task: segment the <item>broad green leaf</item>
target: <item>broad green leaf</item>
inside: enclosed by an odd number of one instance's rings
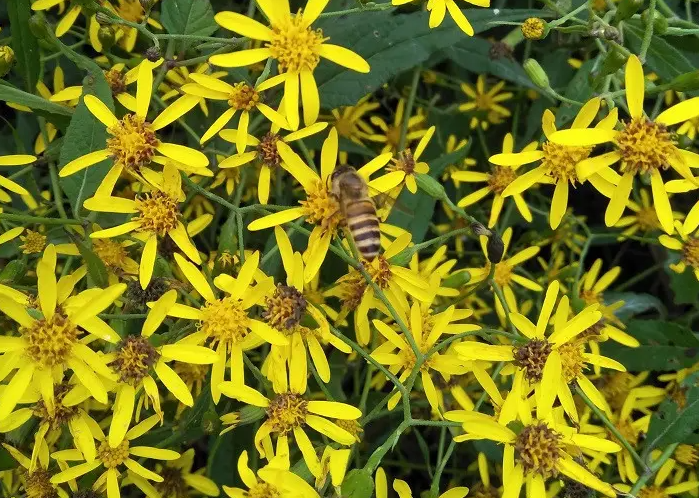
[[[699,282],[695,276],[691,268],[686,269],[683,273],[679,274],[668,268],[666,270],[670,280],[670,286],[674,294],[674,304],[694,304],[699,301]]]
[[[675,77],[687,72],[693,71],[695,67],[680,51],[667,42],[661,36],[653,36],[647,53],[644,71],[647,74],[652,71],[656,72],[663,80],[668,81]],[[624,34],[630,50],[634,53],[639,53],[641,46],[644,33],[644,29],[636,20],[625,24]]]
[[[163,0],[161,7],[161,21],[163,25],[170,34],[183,34],[188,35],[209,36],[219,28],[214,19],[214,13],[209,0]]]
[[[14,87],[7,83],[0,80],[0,101],[8,102],[26,106],[52,123],[61,129],[65,129],[68,125],[70,118],[73,114],[73,110],[67,107],[49,101],[39,96],[28,93]]]
[[[387,220],[388,223],[401,227],[413,234],[412,242],[418,243],[423,241],[427,232],[435,209],[436,199],[419,190],[415,195],[404,188],[397,200],[397,208],[393,209]],[[458,163],[466,157],[470,148],[466,146],[458,150],[429,162],[430,168],[429,175],[438,179],[447,165]]]
[[[355,104],[360,98],[372,92],[396,75],[426,61],[435,53],[464,39],[465,35],[447,15],[439,28],[429,29],[427,12],[394,15],[387,12],[371,13],[351,22],[328,21],[320,23],[325,35],[331,37],[329,42],[349,48],[366,59],[373,69],[367,74],[361,74],[332,63],[324,63],[318,68],[316,77],[323,105],[328,108]],[[539,10],[509,9],[463,9],[464,13],[470,21],[476,33],[486,30],[499,21],[519,21],[534,16],[542,16]]]
[[[583,103],[590,99],[593,95],[591,72],[594,62],[592,59],[584,63],[577,71],[575,75],[567,86],[564,96],[570,99]],[[559,109],[556,113],[556,123],[559,128],[566,127],[574,118],[580,109],[579,106],[566,103],[562,103]]]
[[[456,64],[471,72],[478,74],[491,74],[505,80],[511,81],[525,88],[536,88],[517,61],[506,57],[492,58],[490,52],[493,44],[483,38],[471,37],[466,37],[456,45],[447,48],[442,52]]]
[[[662,448],[672,443],[685,442],[699,427],[699,389],[696,385],[698,379],[696,373],[683,381],[682,385],[686,403],[681,408],[674,400],[668,399],[662,402],[657,411],[653,414],[646,437],[645,453],[654,448]]]
[[[641,342],[641,346],[634,348],[626,347],[609,341],[602,344],[602,353],[621,362],[630,372],[653,371],[671,371],[692,366],[699,360],[699,342],[690,329],[675,323],[656,320],[631,320],[628,324],[626,332],[633,336]]]
[[[641,314],[650,310],[656,310],[663,318],[667,313],[667,309],[658,298],[649,294],[641,293],[624,292],[622,293],[610,292],[605,294],[605,302],[610,303],[620,301],[624,301],[624,305],[614,313],[617,317],[624,321],[634,316]]]
[[[373,496],[374,486],[374,482],[372,476],[367,470],[361,469],[352,469],[346,476],[341,486],[342,494],[343,498],[370,498]]]
[[[84,102],[84,96],[88,94],[96,95],[113,112],[114,108],[111,90],[101,72],[85,77],[83,84],[83,94],[66,133],[60,156],[59,170],[69,162],[88,153],[104,149],[106,145],[107,134],[105,126],[88,110]],[[101,181],[108,171],[112,162],[110,158],[60,180],[61,186],[71,204],[73,212],[77,214],[82,207],[82,201],[94,194]]]
[[[11,46],[15,54],[16,62],[16,70],[21,76],[23,80],[25,88],[28,92],[35,92],[37,81],[39,81],[41,68],[40,63],[40,53],[38,41],[29,28],[29,19],[32,14],[30,6],[31,0],[9,0],[7,5],[12,38]]]

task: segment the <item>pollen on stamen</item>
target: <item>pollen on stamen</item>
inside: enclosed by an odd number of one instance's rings
[[[525,378],[531,383],[540,382],[543,376],[543,370],[547,360],[552,350],[552,345],[545,340],[539,339],[534,339],[521,346],[514,348],[514,363],[525,371]]]
[[[107,267],[113,271],[123,270],[127,260],[128,254],[124,246],[119,242],[109,239],[94,239],[93,244],[93,250],[98,257],[102,260]]]
[[[160,357],[160,355],[157,351],[150,343],[147,338],[140,336],[129,336],[121,342],[120,346],[116,353],[116,358],[110,364],[120,377],[120,381],[128,383],[135,386],[148,374],[150,370]]]
[[[106,440],[102,441],[97,449],[97,454],[104,467],[108,469],[114,469],[126,461],[129,456],[129,443],[128,439],[124,439],[119,445],[114,448],[112,448]]]
[[[266,310],[262,313],[262,317],[274,328],[285,331],[291,329],[299,324],[306,310],[308,304],[302,293],[293,287],[279,284],[276,288],[274,294],[266,299]]]
[[[387,288],[392,277],[392,274],[389,261],[384,256],[379,254],[372,264],[364,264],[365,267],[372,279],[382,290]]]
[[[37,468],[32,472],[24,472],[24,478],[25,484],[24,486],[27,498],[58,498],[59,496],[57,490],[50,481],[52,476],[50,472],[42,468]]]
[[[234,85],[234,91],[229,95],[228,104],[235,109],[249,111],[255,108],[261,99],[260,94],[253,88],[246,83],[242,82]]]
[[[562,145],[547,141],[543,144],[542,148],[544,155],[541,164],[555,180],[564,182],[569,181],[574,185],[579,181],[577,175],[575,167],[581,161],[588,158],[592,150],[592,147],[569,146]]]
[[[545,422],[536,422],[524,427],[517,437],[514,445],[518,460],[522,464],[525,474],[538,474],[545,478],[554,477],[558,475],[558,471],[556,465],[563,452],[561,445],[562,436],[552,429]]]
[[[143,117],[132,114],[128,114],[107,130],[113,136],[107,140],[107,147],[116,164],[120,165],[128,170],[137,171],[140,167],[148,165],[155,154],[160,142],[151,123],[145,121]]]
[[[304,213],[308,222],[314,224],[320,225],[326,233],[335,231],[342,221],[342,217],[339,203],[335,197],[321,181],[317,181],[314,188],[308,190],[306,200],[300,201],[301,206],[304,208]]]
[[[277,143],[281,138],[279,135],[269,132],[262,137],[257,147],[257,158],[263,163],[272,168],[281,165],[281,157],[278,152]]]
[[[47,238],[46,236],[38,232],[31,230],[26,230],[24,234],[19,237],[22,242],[20,246],[24,254],[42,253],[46,246]]]
[[[247,493],[247,498],[281,498],[282,495],[278,488],[271,484],[260,481],[250,488]]]
[[[189,495],[187,482],[184,479],[182,469],[172,466],[165,466],[160,470],[159,475],[164,479],[160,482],[154,483],[155,488],[159,492],[161,496],[177,498],[187,498]]]
[[[79,414],[77,406],[67,406],[63,405],[62,401],[65,396],[70,390],[72,386],[65,382],[54,386],[54,408],[53,413],[49,412],[42,398],[32,408],[33,415],[42,420],[42,422],[48,423],[52,430],[60,429],[74,417]]]
[[[399,152],[397,158],[391,159],[392,164],[386,167],[386,170],[391,171],[402,171],[409,175],[414,173],[416,165],[415,159],[411,150],[410,149],[406,149]]]
[[[684,242],[682,250],[682,261],[688,265],[694,268],[699,269],[699,239],[691,238]]]
[[[227,297],[216,301],[208,302],[202,309],[202,318],[198,325],[199,330],[203,332],[213,340],[213,344],[217,344],[221,342],[228,344],[238,344],[244,340],[249,333],[249,324],[250,320],[240,301],[231,297]]]
[[[305,24],[300,11],[297,15],[271,26],[273,34],[268,46],[273,58],[277,60],[280,72],[287,72],[314,71],[320,60],[319,50],[324,40],[323,32],[319,29],[315,30]]]
[[[561,345],[558,349],[561,358],[562,372],[563,380],[568,384],[582,375],[585,368],[584,347],[581,342],[571,342]]]
[[[154,232],[162,237],[177,227],[180,218],[180,214],[177,200],[160,191],[144,194],[144,196],[136,199],[136,208],[139,214],[132,220],[140,222],[139,231]]]
[[[266,410],[266,413],[273,432],[277,432],[281,435],[286,434],[295,428],[305,425],[305,420],[308,413],[307,405],[308,403],[302,396],[288,391],[287,393],[279,394],[272,400]]]
[[[115,96],[120,94],[126,92],[126,84],[124,75],[121,70],[115,69],[111,69],[107,71],[104,71],[104,75],[107,82],[112,92],[112,95]]]
[[[497,194],[501,194],[517,177],[516,172],[511,167],[501,166],[494,166],[489,177],[487,182],[490,190]]]
[[[666,169],[670,166],[671,158],[678,157],[676,143],[672,138],[672,134],[662,125],[649,120],[644,117],[635,118],[624,124],[624,128],[616,136],[615,142],[622,156],[621,171],[636,174],[642,174],[658,169]]]
[[[78,341],[79,329],[64,315],[62,311],[57,309],[50,319],[44,318],[34,321],[31,326],[20,328],[20,332],[27,342],[26,352],[32,361],[49,368],[64,364],[71,353],[73,345]]]

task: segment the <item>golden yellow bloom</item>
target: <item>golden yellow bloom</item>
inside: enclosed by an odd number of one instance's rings
[[[687,267],[690,267],[697,279],[699,280],[699,237],[696,232],[693,236],[691,232],[687,232],[683,226],[676,222],[676,230],[679,238],[669,236],[665,234],[659,236],[659,242],[668,249],[681,252],[679,262],[670,264],[670,268],[677,273],[683,273]]]
[[[429,28],[435,28],[441,25],[447,11],[460,29],[469,36],[474,36],[474,30],[472,26],[461,10],[458,4],[453,0],[432,0],[427,3],[427,10],[430,11],[429,24]],[[480,7],[490,7],[490,0],[465,0],[470,4]],[[392,4],[397,6],[410,3],[413,0],[392,0]]]
[[[384,119],[377,115],[372,115],[370,119],[371,124],[379,128],[381,133],[372,132],[367,138],[368,140],[384,144],[381,153],[392,152],[398,152],[399,145],[404,121],[405,106],[406,104],[405,99],[401,98],[398,103],[396,108],[396,112],[392,123],[388,124]],[[420,138],[426,133],[426,129],[423,128],[426,116],[418,110],[415,115],[408,117],[408,121],[405,139],[405,146],[409,146],[410,143]]]
[[[485,76],[479,74],[475,88],[467,83],[461,83],[461,89],[471,101],[466,103],[460,104],[458,108],[459,111],[474,114],[470,122],[470,128],[474,129],[479,126],[484,130],[488,128],[490,124],[499,124],[505,118],[511,116],[511,112],[500,103],[513,98],[512,92],[501,92],[505,84],[505,81],[500,81],[490,89],[486,90]]]

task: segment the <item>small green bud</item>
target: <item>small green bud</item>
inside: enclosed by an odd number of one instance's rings
[[[419,188],[430,196],[441,201],[447,197],[446,192],[444,188],[440,182],[427,174],[416,174],[416,182]]]
[[[525,38],[531,40],[540,40],[546,37],[549,31],[548,24],[543,19],[539,18],[528,18],[522,23],[521,28],[522,33]]]
[[[631,17],[639,11],[642,7],[644,3],[644,0],[621,0],[617,6],[617,10],[613,19],[613,24],[617,24]]]
[[[18,283],[25,275],[27,271],[27,264],[24,260],[20,259],[16,259],[8,262],[4,269],[0,273],[0,282],[9,283]]]
[[[98,31],[97,35],[98,39],[102,45],[104,50],[109,50],[114,44],[116,40],[114,31],[111,26],[101,26]]]
[[[95,15],[95,19],[99,25],[104,26],[108,26],[114,24],[114,20],[108,15],[103,12],[99,12]]]
[[[0,77],[5,76],[9,71],[14,63],[15,59],[14,51],[8,46],[0,46]]]
[[[460,289],[470,281],[471,277],[470,273],[466,270],[462,270],[453,273],[448,277],[442,281],[441,285],[445,287],[456,289]]]
[[[626,56],[616,48],[612,48],[607,54],[604,59],[601,68],[594,78],[593,86],[597,86],[601,84],[604,78],[612,74],[616,73],[619,69],[623,67],[627,60]]]
[[[33,14],[28,21],[28,25],[31,32],[38,40],[48,41],[52,40],[52,34],[51,29],[45,17],[44,13],[39,11]]]
[[[550,88],[550,84],[549,79],[546,73],[540,65],[536,60],[530,58],[525,61],[523,65],[525,71],[533,83],[538,87],[545,90]]]

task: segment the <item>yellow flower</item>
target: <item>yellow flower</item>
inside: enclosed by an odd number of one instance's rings
[[[672,263],[669,265],[672,270],[678,273],[683,273],[688,266],[691,268],[696,278],[699,280],[699,237],[696,232],[694,236],[676,221],[676,228],[679,238],[669,236],[665,234],[659,236],[659,242],[665,247],[674,251],[680,251],[680,260],[676,263]],[[688,225],[689,229],[693,223]]]
[[[369,73],[369,64],[360,56],[348,49],[328,43],[320,29],[312,29],[311,24],[319,17],[329,0],[308,0],[305,8],[297,14],[291,14],[288,1],[260,0],[257,5],[271,23],[268,27],[242,14],[227,11],[219,12],[215,17],[216,22],[223,27],[252,39],[268,42],[264,47],[239,51],[234,53],[215,55],[209,59],[212,64],[224,67],[246,67],[267,59],[272,59],[277,62],[280,76],[274,79],[274,85],[284,83],[284,113],[293,131],[299,127],[299,91],[303,102],[304,123],[307,127],[317,120],[320,109],[320,100],[317,86],[313,73],[322,57],[350,69],[363,73]]]
[[[307,222],[314,225],[303,259],[306,267],[305,278],[308,283],[317,274],[326,255],[332,238],[336,233],[342,221],[341,209],[338,201],[330,189],[329,180],[337,165],[338,153],[338,135],[336,129],[332,128],[322,147],[320,175],[313,170],[284,142],[278,140],[276,147],[281,161],[280,165],[303,186],[307,199],[300,201],[301,206],[287,209],[256,219],[247,226],[250,231],[257,231],[286,223],[304,217]],[[390,159],[390,154],[386,153],[375,158],[356,171],[366,180],[370,190],[378,193],[385,192],[396,187],[404,176],[402,172],[392,172],[370,181],[369,176],[383,167]]]
[[[466,170],[477,165],[477,161],[475,159],[468,157],[463,159],[460,164],[451,164],[445,167],[441,176],[442,180],[446,181],[450,179],[454,182],[454,185],[459,189],[461,182],[453,177],[453,173]],[[468,142],[465,138],[457,141],[456,135],[450,135],[448,136],[445,148],[445,153],[448,154],[459,150],[467,146]]]
[[[199,102],[197,97],[186,95],[177,100],[164,110],[151,122],[147,121],[147,113],[152,94],[153,77],[152,70],[153,65],[145,59],[139,66],[137,81],[136,110],[135,114],[126,114],[121,120],[117,119],[105,104],[93,95],[86,95],[82,98],[90,112],[107,127],[107,131],[111,136],[106,142],[106,148],[92,152],[71,161],[64,166],[58,174],[62,177],[69,176],[109,158],[113,158],[114,164],[99,187],[101,191],[111,194],[114,184],[124,170],[147,183],[141,176],[141,168],[148,166],[153,162],[160,164],[177,164],[185,163],[192,168],[205,168],[209,163],[208,158],[201,152],[182,145],[162,142],[156,132],[184,115]]]
[[[614,226],[618,228],[624,228],[618,240],[622,240],[626,237],[634,235],[639,232],[643,232],[645,234],[662,229],[647,189],[639,188],[640,203],[635,202],[630,200],[627,206],[634,214],[626,216],[622,216]],[[673,213],[674,219],[681,219],[681,213]]]
[[[453,438],[457,442],[471,440],[489,440],[504,444],[503,467],[503,496],[518,496],[526,480],[526,498],[538,498],[547,496],[545,481],[562,475],[610,497],[616,497],[616,492],[612,486],[600,479],[575,460],[583,449],[603,454],[620,452],[621,448],[618,444],[601,437],[578,433],[575,429],[566,425],[562,417],[554,417],[552,413],[544,417],[532,417],[528,403],[522,398],[519,389],[512,389],[498,415],[494,416],[464,410],[445,413],[447,419],[462,423],[465,434]],[[520,424],[515,433],[511,427]]]
[[[192,75],[206,75],[212,78],[219,80],[229,74],[225,71],[215,71],[209,73],[211,66],[207,63],[200,63],[192,72],[185,66],[179,66],[167,71],[165,77],[165,81],[159,86],[158,90],[164,92],[162,96],[162,101],[167,101],[182,94],[181,89],[185,84],[195,83],[195,79],[192,79]],[[205,116],[209,117],[209,110],[205,98],[199,97],[199,106]]]
[[[289,390],[303,394],[307,390],[308,368],[308,360],[307,351],[320,379],[326,383],[330,381],[331,370],[323,347],[323,343],[329,343],[337,349],[347,354],[351,353],[350,347],[330,333],[329,324],[322,311],[308,301],[304,291],[306,281],[305,267],[301,254],[293,251],[291,242],[285,232],[279,227],[275,227],[275,236],[287,278],[286,284],[278,283],[272,294],[266,297],[262,317],[266,323],[289,339],[288,345],[272,345],[263,371],[273,383],[277,391],[282,392]]]
[[[356,438],[349,432],[327,418],[355,420],[362,416],[361,410],[345,403],[305,399],[301,394],[293,391],[283,392],[275,392],[275,396],[270,399],[250,387],[232,382],[222,382],[219,387],[222,393],[229,397],[250,405],[266,409],[266,419],[257,431],[254,437],[255,446],[263,457],[270,458],[272,445],[270,435],[277,434],[277,454],[289,454],[289,436],[292,435],[309,469],[315,476],[320,472],[321,468],[314,446],[303,427],[307,426],[341,445],[353,445]]]
[[[0,166],[21,166],[33,163],[38,159],[32,155],[6,155],[4,156],[0,156]],[[29,192],[23,187],[17,183],[1,175],[0,176],[0,187],[4,188],[10,191],[23,196],[29,195]],[[11,198],[4,190],[0,189],[0,202],[11,202]]]
[[[49,471],[49,458],[48,447],[45,451],[39,452],[39,467],[32,465],[32,461],[15,448],[5,443],[1,444],[20,465],[25,470],[20,474],[21,486],[25,492],[27,497],[66,497],[69,495],[60,487],[50,481],[53,474]],[[77,491],[77,487],[74,481],[70,481],[71,491]],[[9,486],[4,488],[6,492],[11,490]]]
[[[404,120],[405,106],[406,104],[405,99],[401,98],[397,105],[393,123],[389,125],[384,119],[377,115],[371,116],[370,121],[373,125],[378,127],[383,134],[372,132],[367,138],[368,140],[384,144],[381,153],[392,152],[397,152],[400,141]],[[427,117],[418,110],[415,115],[408,118],[408,124],[405,139],[405,145],[408,146],[411,142],[420,138],[427,132],[422,126]]]
[[[339,136],[349,140],[359,145],[364,145],[363,140],[367,139],[374,131],[367,122],[365,118],[367,114],[381,106],[378,102],[371,102],[372,95],[367,95],[359,100],[356,105],[343,107],[331,110],[331,116],[326,116],[324,120],[329,121],[337,130]],[[340,162],[347,165],[347,152],[341,150],[340,155]]]
[[[408,190],[414,194],[417,192],[417,186],[415,178],[415,174],[425,174],[429,173],[429,165],[425,162],[418,162],[434,133],[436,128],[432,125],[420,139],[414,153],[408,148],[398,152],[397,158],[392,159],[392,165],[387,167],[387,171],[392,171],[399,172],[400,182],[405,184]]]
[[[279,133],[279,127],[273,123],[270,132],[258,139],[250,135],[247,136],[247,144],[253,146],[255,150],[234,155],[222,160],[219,164],[220,169],[238,168],[255,160],[259,165],[260,169],[258,179],[257,191],[259,202],[266,205],[269,200],[271,173],[280,174],[279,167],[288,171],[288,166],[279,151],[279,143],[287,144],[292,142],[315,134],[325,129],[329,125],[324,122],[319,122],[312,125],[287,134],[283,137]],[[220,132],[221,138],[232,143],[237,143],[239,132],[235,129],[225,129]]]
[[[611,165],[620,161],[619,171],[622,175],[613,191],[605,213],[605,224],[612,227],[619,221],[627,204],[636,175],[649,174],[654,207],[663,230],[669,234],[673,234],[673,215],[666,188],[660,171],[671,167],[684,178],[697,183],[689,168],[699,167],[699,155],[688,150],[679,149],[668,127],[686,121],[699,115],[699,97],[681,102],[661,112],[653,122],[645,116],[643,108],[644,94],[644,77],[641,63],[635,55],[630,55],[626,65],[626,99],[631,119],[623,124],[622,130],[595,128],[577,128],[555,132],[548,138],[553,142],[568,146],[587,147],[610,142],[615,146],[614,151],[588,158],[577,165],[577,177],[582,180],[596,173],[609,175]]]
[[[492,168],[491,173],[471,171],[457,171],[450,175],[455,184],[462,182],[486,182],[486,186],[479,189],[462,198],[458,203],[458,207],[466,207],[478,202],[490,193],[494,194],[488,225],[489,229],[494,227],[502,210],[505,198],[504,194],[512,184],[526,175],[518,175],[517,170],[522,164],[502,166],[498,165]],[[530,143],[519,153],[513,154],[514,140],[512,134],[508,133],[503,139],[502,154],[496,155],[511,155],[528,154],[537,147],[535,143]],[[519,212],[526,221],[531,222],[533,218],[530,210],[521,194],[517,192],[512,196]],[[497,156],[491,156],[490,161],[497,165],[492,159]]]
[[[471,101],[459,105],[458,110],[462,112],[476,112],[470,122],[470,128],[474,129],[479,126],[484,130],[488,128],[490,124],[497,124],[501,123],[503,119],[511,116],[511,112],[500,103],[513,98],[512,92],[501,92],[506,82],[501,81],[490,89],[486,91],[485,75],[478,76],[475,89],[470,85],[464,82],[460,86],[461,89]]]
[[[155,488],[164,498],[178,498],[183,493],[198,493],[208,496],[217,497],[220,493],[218,487],[214,481],[203,475],[206,469],[204,466],[196,471],[192,472],[195,454],[194,449],[190,448],[181,454],[178,459],[168,461],[163,465],[156,465],[156,473],[164,478],[162,481],[155,484]],[[191,487],[191,491],[187,490]]]
[[[460,29],[469,36],[474,36],[474,29],[457,4],[454,0],[432,0],[427,3],[427,9],[430,13],[429,22],[429,27],[432,29],[440,26],[445,16],[447,11]],[[490,0],[465,0],[467,3],[481,7],[490,7]],[[413,0],[392,0],[392,5],[403,5],[411,2]]]
[[[205,301],[200,309],[182,304],[176,304],[174,299],[168,302],[163,300],[161,310],[164,315],[198,321],[197,341],[209,339],[218,356],[212,368],[211,390],[214,401],[218,402],[220,398],[219,384],[224,381],[224,373],[229,357],[231,379],[232,383],[242,385],[244,380],[243,351],[256,347],[265,342],[272,344],[286,345],[290,342],[284,335],[264,322],[250,317],[248,310],[254,306],[263,304],[265,296],[269,291],[273,283],[267,276],[255,286],[251,286],[253,279],[258,272],[259,252],[246,257],[236,279],[226,274],[220,274],[214,280],[215,287],[222,291],[226,292],[229,296],[218,298],[202,272],[179,254],[175,254],[175,261],[186,278]],[[187,337],[190,341],[194,340],[191,335]]]
[[[140,459],[169,460],[177,460],[181,454],[171,450],[147,446],[133,446],[133,441],[145,434],[155,426],[160,420],[159,415],[153,415],[131,428],[127,425],[124,436],[115,446],[111,446],[101,428],[96,424],[89,428],[99,443],[96,460],[89,462],[81,463],[65,469],[52,477],[50,482],[54,484],[60,484],[80,477],[100,467],[104,469],[92,486],[92,490],[101,491],[106,490],[108,498],[117,498],[121,496],[119,480],[121,474],[120,467],[126,467],[126,474],[129,482],[134,484],[147,496],[157,496],[157,492],[149,480],[156,482],[163,482],[162,476],[146,468],[133,457]],[[69,449],[53,452],[51,457],[60,462],[83,461],[84,459],[78,449]]]
[[[193,95],[201,98],[226,101],[229,108],[221,114],[207,130],[201,138],[201,144],[209,140],[228,124],[238,111],[241,111],[237,130],[236,145],[238,154],[243,154],[248,142],[248,128],[251,111],[256,109],[271,122],[281,128],[289,129],[287,121],[281,114],[263,102],[261,92],[276,85],[276,80],[285,78],[284,74],[269,79],[253,88],[246,83],[242,82],[232,85],[211,76],[193,73],[188,77],[195,82],[182,85],[182,91],[189,95]]]
[[[172,164],[167,164],[164,168],[162,176],[162,185],[134,200],[104,195],[92,197],[84,202],[84,208],[98,212],[133,214],[130,220],[120,225],[91,233],[90,237],[94,239],[111,238],[135,231],[137,237],[145,242],[139,268],[139,279],[142,289],[146,288],[151,279],[157,254],[158,238],[169,237],[184,254],[197,264],[201,264],[201,258],[186,229],[182,222],[179,207],[180,200],[184,200],[181,189],[181,177],[178,170]]]
[[[548,140],[542,144],[541,150],[531,149],[518,153],[501,153],[490,157],[489,161],[501,167],[518,167],[532,162],[541,161],[540,165],[515,179],[501,192],[504,197],[521,193],[540,182],[553,183],[556,187],[552,199],[549,218],[551,228],[556,230],[568,208],[569,183],[574,187],[585,180],[589,180],[595,188],[607,196],[611,196],[615,185],[620,177],[611,170],[588,175],[582,180],[578,174],[581,162],[589,157],[592,147],[579,147],[560,145],[550,141],[550,137],[556,132],[555,117],[551,111],[547,109],[542,118],[542,127]],[[587,128],[597,115],[601,101],[598,97],[586,103],[581,109],[572,124],[571,129]],[[616,112],[612,111],[606,118],[598,123],[595,129],[611,130],[616,122]]]
[[[386,474],[383,468],[379,467],[376,471],[374,479],[375,483],[375,494],[376,498],[388,498],[388,482]],[[394,479],[392,486],[394,491],[397,493],[399,498],[413,498],[413,492],[410,486],[406,481],[399,479]],[[438,496],[441,498],[465,498],[469,491],[468,487],[454,487]]]
[[[294,498],[298,497],[311,498],[319,498],[318,493],[304,480],[290,470],[288,447],[280,449],[287,453],[282,453],[278,448],[276,456],[271,455],[269,464],[259,470],[256,475],[250,468],[248,464],[248,454],[245,449],[238,458],[237,467],[240,478],[248,490],[223,485],[224,492],[231,498]]]
[[[110,343],[116,343],[119,337],[114,330],[97,316],[114,302],[126,289],[126,284],[117,284],[104,289],[92,288],[70,297],[74,287],[86,273],[85,267],[62,279],[59,288],[56,277],[56,252],[53,245],[49,245],[37,265],[38,309],[39,314],[36,318],[27,311],[29,298],[20,292],[4,286],[0,298],[0,310],[19,325],[19,336],[0,336],[0,350],[5,366],[2,373],[4,377],[17,370],[0,398],[0,422],[7,417],[32,385],[40,394],[50,414],[55,409],[53,384],[62,380],[65,370],[71,369],[77,379],[96,400],[107,403],[107,390],[97,374],[109,373],[95,353],[79,340],[83,331]]]

